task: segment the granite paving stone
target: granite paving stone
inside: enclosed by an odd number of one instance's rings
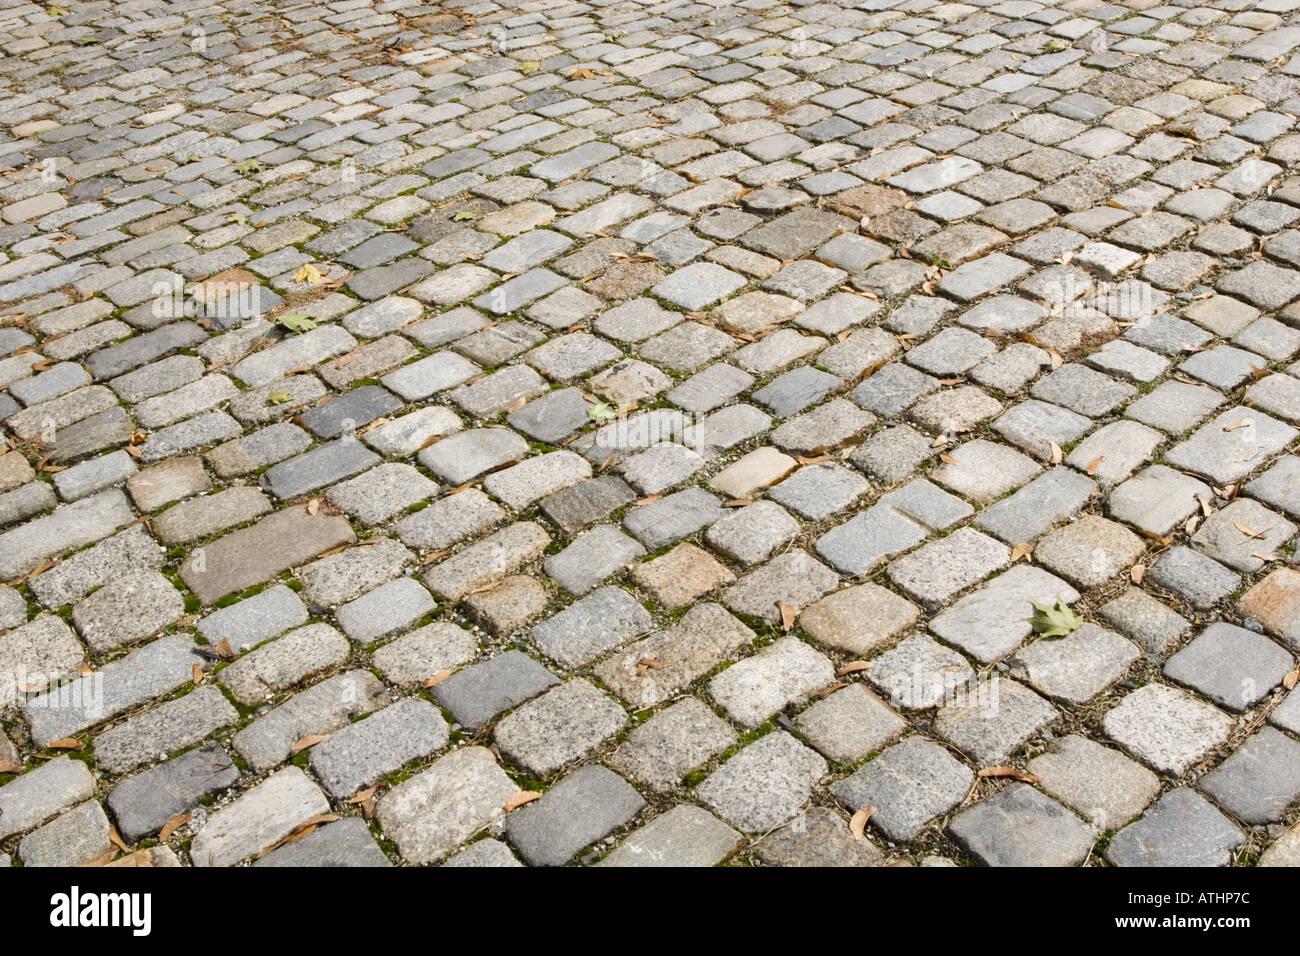
[[[1296,758],[1299,744],[1285,734],[1270,727],[1264,727],[1244,742],[1240,748],[1198,782],[1198,788],[1237,819],[1249,824],[1261,824],[1281,821],[1300,793],[1300,775]]]
[[[789,820],[807,800],[813,785],[825,774],[827,767],[825,760],[784,731],[777,730],[744,747],[695,788],[697,798],[721,817],[743,833],[762,834]]]
[[[1089,826],[1061,805],[1025,783],[1015,783],[992,796],[957,814],[948,825],[948,833],[981,863],[990,866],[1076,866],[1081,864],[1090,852],[1096,836]]]
[[[292,756],[294,746],[305,737],[327,734],[342,727],[358,716],[378,709],[389,703],[381,683],[368,672],[355,670],[344,672],[315,684],[263,714],[232,737],[231,743],[247,763],[259,772],[264,772]]]
[[[1135,818],[1159,794],[1159,780],[1153,773],[1117,751],[1078,735],[1072,735],[1063,738],[1049,750],[1029,761],[1027,767],[1047,793],[1073,810],[1098,832],[1116,830]]]
[[[932,819],[951,810],[962,801],[974,780],[974,774],[939,745],[918,736],[911,736],[885,750],[849,776],[832,785],[831,792],[854,812],[868,805],[875,809],[868,821],[887,838],[894,841],[909,841]]]
[[[414,760],[426,757],[446,745],[450,735],[447,724],[434,705],[420,698],[406,698],[331,734],[311,749],[310,765],[313,773],[327,792],[336,797],[345,797]]]
[[[1251,708],[1270,693],[1293,667],[1293,656],[1267,637],[1226,622],[1219,622],[1210,626],[1164,664],[1163,673],[1172,680],[1194,689],[1221,706],[1239,712]]]
[[[505,802],[519,790],[499,765],[486,747],[471,746],[455,750],[434,762],[429,768],[402,782],[379,800],[377,818],[383,831],[390,835],[403,859],[415,865],[436,862],[501,817]]]
[[[1115,866],[1223,866],[1229,863],[1233,851],[1245,841],[1245,834],[1228,818],[1192,790],[1181,788],[1166,793],[1143,817],[1122,830],[1113,837],[1105,853],[1106,859]]]
[[[601,861],[600,866],[674,867],[687,866],[715,866],[727,859],[745,845],[745,837],[701,808],[683,804],[668,810],[628,836],[617,848]]]
[[[206,796],[225,790],[237,782],[239,774],[232,761],[219,744],[210,743],[142,773],[127,778],[110,792],[106,801],[124,839],[132,843],[158,832],[169,821],[192,809]]]
[[[1152,683],[1132,692],[1103,718],[1103,729],[1108,736],[1135,756],[1162,773],[1182,774],[1226,739],[1234,723],[1228,715],[1186,693],[1164,685]]]
[[[622,729],[628,718],[621,707],[588,682],[580,678],[562,684],[514,711],[499,722],[494,731],[494,738],[501,753],[516,764],[539,776],[549,776],[570,762],[579,758]]]
[[[1282,746],[1300,726],[1285,690],[1300,646],[1300,362],[1300,159],[1297,0],[946,3],[540,4],[213,1],[198,12],[155,1],[5,5],[0,170],[0,757],[2,794],[48,768],[46,746],[75,735],[90,779],[0,836],[0,864],[77,863],[120,852],[113,865],[837,864],[1076,863],[1088,829],[1110,863],[1201,861],[1238,865],[1295,860]],[[925,739],[965,770],[1051,759],[1037,783],[983,777],[906,827],[854,836],[833,782]],[[1031,603],[1063,600],[1083,622],[1064,637],[1034,634]],[[109,828],[150,841],[172,806],[194,817],[163,844],[121,851]],[[186,768],[221,752],[238,778],[212,791]],[[946,777],[938,761],[917,764],[915,791]],[[976,720],[978,694],[998,691],[1005,706]],[[532,788],[546,795],[506,813],[506,801]],[[59,697],[102,690],[102,708]]]
[[[543,866],[562,866],[580,851],[618,827],[631,821],[644,807],[645,801],[628,783],[611,771],[598,765],[589,764],[569,775],[547,791],[543,797],[506,818],[506,838],[528,864]]]
[[[195,866],[230,866],[272,847],[303,822],[328,811],[329,803],[320,789],[298,767],[288,767],[276,773],[212,815],[192,842],[190,855]]]

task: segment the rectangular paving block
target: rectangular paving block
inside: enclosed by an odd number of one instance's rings
[[[191,634],[179,634],[158,639],[89,674],[28,699],[23,708],[34,741],[42,747],[61,739],[74,736],[101,722],[177,688],[194,677],[193,667],[205,660],[195,652]]]
[[[266,771],[289,758],[296,743],[305,737],[329,733],[340,728],[359,715],[380,709],[389,702],[382,683],[367,671],[353,670],[331,677],[301,692],[259,717],[232,737],[233,746],[256,772]]]
[[[187,587],[206,605],[226,595],[266,581],[287,569],[307,561],[335,547],[355,540],[355,533],[346,519],[322,514],[312,515],[305,505],[291,507],[263,518],[250,527],[233,532],[205,547],[191,552],[182,564],[180,575]]]
[[[222,747],[216,743],[210,743],[151,769],[128,778],[116,786],[108,795],[107,802],[123,838],[132,844],[159,831],[166,823],[197,805],[202,798],[231,786],[239,779],[239,773]]]
[[[301,824],[330,810],[329,803],[322,791],[298,767],[289,767],[274,774],[232,802],[209,816],[191,845],[190,854],[194,866],[231,866],[271,848]]]

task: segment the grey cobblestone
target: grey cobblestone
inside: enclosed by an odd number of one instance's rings
[[[4,8],[6,139],[0,157],[0,688],[27,688],[5,717],[1,805],[56,765],[41,748],[76,735],[89,778],[3,823],[0,860],[69,863],[136,845],[185,808],[196,819],[130,862],[309,864],[709,863],[739,860],[772,864],[1096,863],[1091,831],[1109,834],[1109,863],[1286,861],[1294,717],[1283,691],[1300,639],[1297,573],[1300,280],[1295,4],[898,3],[498,5],[216,2],[200,13],[146,0],[128,6],[89,2]],[[870,839],[857,840],[829,799],[919,745],[943,752],[879,795]],[[402,750],[402,715],[436,701],[459,727]],[[1031,604],[1062,599],[1083,622],[1066,637],[1034,636]],[[1027,760],[1039,784],[962,779],[991,763]],[[564,773],[539,800],[504,813],[521,780]],[[215,790],[185,768],[229,746]],[[961,696],[995,688],[1004,706],[981,718]],[[44,706],[102,685],[104,707]],[[376,816],[363,822],[351,794],[378,783]],[[945,798],[912,820],[898,808],[932,790]],[[297,825],[325,812],[345,818],[294,835]]]

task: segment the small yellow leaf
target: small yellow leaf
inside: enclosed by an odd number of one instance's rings
[[[325,280],[323,273],[314,265],[310,263],[305,263],[296,270],[294,277],[295,282],[315,285],[322,284]]]

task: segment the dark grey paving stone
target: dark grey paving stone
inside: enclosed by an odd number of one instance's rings
[[[504,711],[538,695],[560,682],[547,669],[522,652],[512,650],[460,671],[440,682],[434,688],[434,695],[440,705],[446,708],[460,725],[476,730]]]
[[[196,806],[206,796],[217,793],[235,784],[240,773],[219,743],[210,743],[123,781],[108,794],[107,803],[125,840],[132,844],[157,832],[169,821]]]
[[[519,809],[507,817],[505,837],[529,864],[541,866],[559,866],[566,863],[582,850],[617,828],[630,822],[645,807],[645,802],[633,787],[616,774],[598,765],[590,764],[572,773],[553,786],[538,800]]]
[[[1300,743],[1270,727],[1264,727],[1251,736],[1240,748],[1198,782],[1197,787],[1238,819],[1249,824],[1277,823],[1283,820],[1289,807],[1300,797]]]
[[[1246,836],[1235,824],[1194,791],[1183,788],[1166,793],[1141,819],[1122,830],[1112,838],[1105,854],[1107,860],[1115,866],[1226,866],[1231,861],[1234,850],[1245,842]]]
[[[1027,784],[1015,783],[957,814],[948,825],[948,833],[976,859],[987,866],[1077,866],[1086,859],[1096,839],[1094,831],[1073,813]]]
[[[1166,662],[1163,673],[1169,678],[1194,689],[1224,707],[1239,712],[1250,708],[1269,695],[1293,667],[1293,657],[1289,652],[1265,636],[1225,622],[1217,622],[1207,628],[1189,644]]]
[[[319,827],[303,838],[273,850],[252,865],[261,867],[389,867],[393,865],[375,841],[366,822],[358,817],[347,817]]]
[[[345,435],[350,436],[379,417],[391,415],[403,406],[401,400],[378,385],[368,385],[351,390],[328,402],[304,412],[301,417],[308,429],[319,438],[330,439]]]
[[[273,466],[264,473],[261,479],[261,485],[281,500],[288,500],[356,475],[381,461],[379,457],[354,438],[343,437]]]
[[[618,509],[635,501],[637,497],[636,492],[621,478],[611,475],[601,475],[547,496],[539,502],[540,511],[562,531],[571,536],[591,524],[605,518]]]

